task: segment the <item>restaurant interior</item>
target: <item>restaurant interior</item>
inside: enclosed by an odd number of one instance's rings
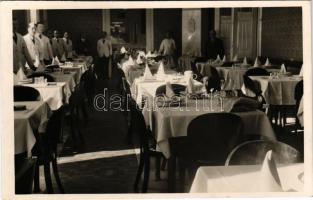
[[[303,60],[302,7],[230,7],[225,8],[83,9],[13,10],[13,24],[15,28],[12,43],[17,52],[13,59],[19,62],[14,68],[14,128],[15,194],[94,194],[153,193],[247,193],[270,192],[304,192],[304,182],[303,67],[307,65]],[[61,54],[59,46],[60,42],[64,47]]]

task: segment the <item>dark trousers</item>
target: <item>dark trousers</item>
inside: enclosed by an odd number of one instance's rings
[[[109,67],[109,65],[110,57],[106,57],[104,56],[100,58],[99,59],[99,64],[95,70],[96,70],[96,73],[99,79],[108,79]]]

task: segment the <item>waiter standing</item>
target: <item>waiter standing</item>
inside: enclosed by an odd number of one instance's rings
[[[106,32],[103,32],[101,38],[98,40],[97,45],[97,50],[99,58],[99,65],[97,70],[96,68],[96,71],[99,77],[103,79],[106,79],[110,77],[111,71],[111,63],[112,49],[112,45],[110,40],[108,39],[107,34]]]

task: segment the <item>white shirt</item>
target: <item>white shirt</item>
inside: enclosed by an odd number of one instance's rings
[[[106,38],[104,42],[103,43],[103,39],[99,39],[97,43],[97,50],[99,57],[104,57],[102,56],[108,57],[112,55],[112,46],[111,41],[107,39]]]
[[[16,44],[13,40],[13,62],[14,72],[16,72],[22,67],[23,67],[26,61],[25,57],[24,56],[25,51],[28,51],[27,48],[26,44],[23,38],[23,36],[18,33],[16,33]]]
[[[175,43],[176,42],[172,39],[170,39],[164,38],[166,39],[163,39],[160,45],[160,49],[159,51],[160,53],[163,52],[163,55],[173,55],[174,52],[176,48]]]
[[[39,49],[40,55],[40,60],[49,60],[53,59],[53,55],[52,48],[50,43],[50,39],[46,36],[42,34],[41,35],[41,39],[39,34],[36,34],[36,38],[40,41]]]
[[[31,34],[27,34],[23,37],[27,47],[29,53],[31,58],[35,63],[36,57],[37,55],[39,59],[41,57],[40,54],[39,47],[40,49],[40,42],[36,37],[29,35]],[[34,43],[33,41],[34,39]]]

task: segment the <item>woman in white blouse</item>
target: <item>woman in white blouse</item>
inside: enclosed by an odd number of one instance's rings
[[[167,61],[167,63],[163,63],[167,66],[173,68],[171,67],[175,67],[174,56],[175,56],[176,48],[175,42],[173,38],[171,37],[170,32],[167,32],[164,39],[162,41],[160,45],[159,51],[159,55],[160,54],[164,55]]]
[[[69,39],[69,35],[68,32],[64,32],[63,38],[64,42],[65,50],[65,56],[66,60],[72,60],[73,58],[73,44],[71,39]]]

